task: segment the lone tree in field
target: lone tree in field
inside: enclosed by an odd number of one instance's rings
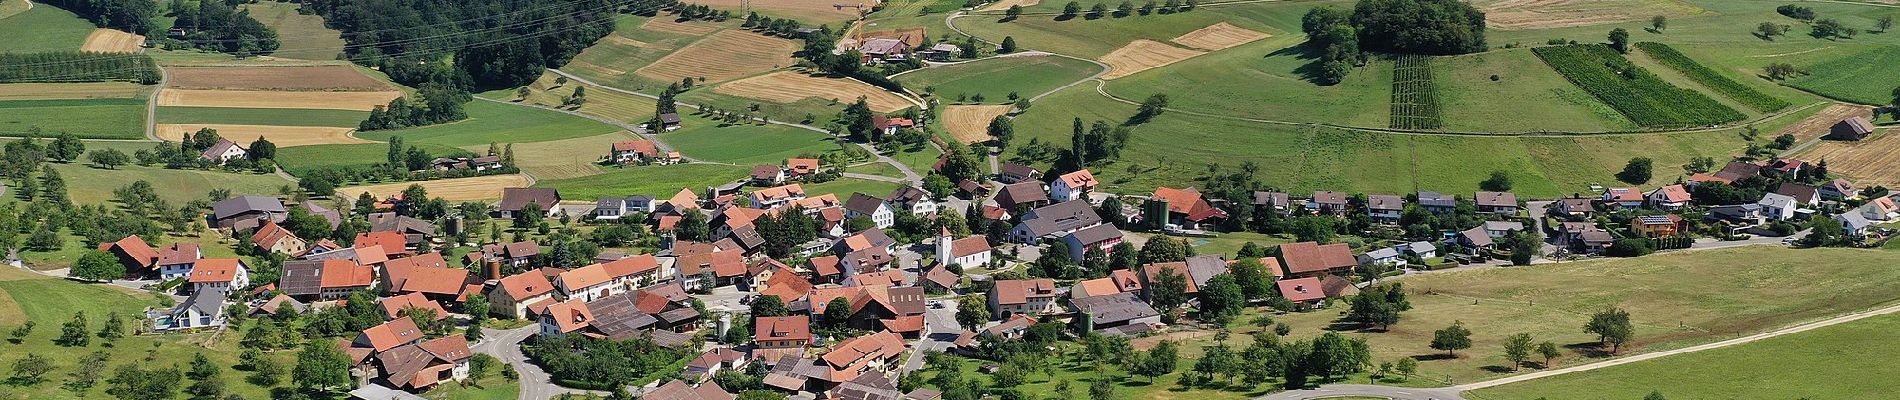
[[[1657,15],[1651,18],[1651,26],[1654,31],[1661,34],[1667,27],[1667,17],[1662,15]]]
[[[1640,184],[1647,183],[1652,178],[1653,172],[1653,161],[1646,157],[1637,157],[1630,159],[1622,171],[1615,175],[1621,181],[1632,184]]]
[[[1465,349],[1470,348],[1472,343],[1470,337],[1471,331],[1463,327],[1461,321],[1454,321],[1454,324],[1441,330],[1435,331],[1433,339],[1430,344],[1430,348],[1447,351],[1448,356],[1456,358],[1455,350]]]
[[[1547,341],[1537,344],[1536,351],[1544,360],[1542,364],[1542,368],[1547,369],[1552,367],[1555,358],[1562,355],[1555,343]]]
[[[53,341],[60,346],[71,347],[82,347],[87,346],[90,342],[90,336],[88,330],[88,321],[84,312],[80,311],[75,313],[72,319],[63,325],[61,335]]]
[[[1633,337],[1633,326],[1628,313],[1620,308],[1612,307],[1603,311],[1593,314],[1590,321],[1583,327],[1586,332],[1599,335],[1599,343],[1611,345],[1611,355],[1620,352],[1620,345],[1626,342]]]
[[[1074,1],[1070,1],[1064,5],[1063,12],[1056,18],[1059,20],[1071,19],[1078,15],[1081,11],[1079,3]]]
[[[1532,337],[1527,333],[1519,333],[1508,338],[1504,348],[1504,357],[1512,363],[1511,367],[1513,371],[1517,371],[1522,364],[1530,357],[1532,350]]]
[[[1505,171],[1501,170],[1497,170],[1492,172],[1489,178],[1480,183],[1480,188],[1489,191],[1503,192],[1511,190],[1513,184],[1510,175]]]
[[[1001,43],[997,52],[1000,54],[1007,54],[1016,52],[1018,50],[1018,46],[1012,36],[1006,36]]]
[[[1003,18],[1007,21],[1011,21],[1015,20],[1020,17],[1023,11],[1022,7],[1019,5],[1011,5],[1006,11],[1005,18]]]
[[[1615,49],[1622,53],[1628,53],[1628,47],[1629,35],[1628,31],[1622,28],[1614,28],[1608,35],[1609,44]]]

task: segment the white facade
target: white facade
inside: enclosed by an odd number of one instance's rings
[[[233,290],[248,287],[249,281],[247,268],[241,263],[236,268],[234,275],[230,281],[202,282],[196,283],[192,286],[194,291],[215,291],[228,294]]]
[[[1083,190],[1078,190],[1069,186],[1065,180],[1058,179],[1050,185],[1050,189],[1049,196],[1053,202],[1059,202],[1072,201],[1086,194]]]
[[[160,274],[160,279],[167,281],[174,279],[184,278],[188,277],[194,264],[192,263],[182,263],[178,264],[163,265],[159,266]]]
[[[887,229],[894,225],[894,213],[888,201],[879,205],[875,212],[868,215],[847,209],[847,218],[869,217],[874,223],[874,226],[880,229]]]

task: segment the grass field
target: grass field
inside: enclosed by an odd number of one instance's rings
[[[464,105],[469,119],[452,123],[397,130],[359,132],[357,136],[367,139],[381,141],[400,135],[407,143],[416,144],[426,143],[448,146],[486,145],[492,142],[513,143],[535,142],[594,136],[621,131],[618,127],[580,117],[529,107],[476,100]]]
[[[1890,361],[1900,355],[1889,345],[1900,331],[1900,316],[1887,315],[1746,344],[1535,380],[1463,393],[1465,397],[1477,400],[1495,400],[1528,398],[1569,399],[1638,398],[1656,390],[1670,398],[1712,399],[1721,398],[1882,398],[1897,390],[1885,377],[1899,372]]]
[[[431,197],[441,198],[450,201],[480,201],[500,199],[504,188],[513,188],[526,187],[531,181],[524,175],[510,174],[411,182],[399,182],[373,185],[342,187],[337,189],[337,195],[346,198],[356,198],[362,193],[366,192],[377,198],[384,198],[399,193],[414,185],[421,185]]]
[[[28,1],[24,0],[0,0],[0,20],[29,10],[32,6]]]
[[[250,12],[252,17],[275,30],[278,34],[280,46],[271,56],[277,57],[312,60],[334,60],[345,46],[340,32],[326,27],[322,18],[315,15],[304,15],[297,12],[299,5],[294,3],[261,2],[245,5],[243,9]]]
[[[195,123],[257,125],[355,127],[369,116],[367,112],[347,110],[242,108],[228,107],[188,107],[164,106],[157,109],[157,123]]]
[[[563,179],[574,178],[601,173],[598,161],[604,158],[614,142],[636,139],[633,134],[624,132],[594,136],[550,141],[514,144],[513,148],[516,153],[516,166],[524,173],[539,179]],[[486,154],[487,145],[465,146],[463,149],[479,154]]]
[[[1684,2],[1665,0],[1547,0],[1535,1],[1513,0],[1481,0],[1471,2],[1486,14],[1486,23],[1491,29],[1520,30],[1596,25],[1617,22],[1645,20],[1651,16],[1660,15],[1673,18],[1699,14],[1704,11]]]
[[[760,126],[747,124],[722,127],[712,125],[708,122],[686,128],[660,135],[661,140],[687,156],[704,160],[742,164],[777,164],[788,158],[804,155],[815,155],[837,150],[839,145],[827,134],[777,125]]]
[[[63,99],[132,98],[137,96],[148,87],[128,82],[92,82],[90,83],[22,83],[0,84],[0,101],[19,100],[56,100]]]
[[[933,146],[925,146],[917,147],[907,147],[891,152],[887,155],[908,167],[914,172],[921,174],[927,174],[943,153]]]
[[[744,178],[750,169],[746,167],[699,163],[658,166],[635,166],[607,169],[604,173],[580,178],[538,181],[536,187],[551,187],[560,190],[564,199],[588,200],[612,196],[625,196],[641,194],[669,197],[683,188],[701,192],[707,187],[727,183]]]
[[[101,169],[79,163],[66,164],[52,164],[67,182],[69,195],[74,202],[84,204],[105,203],[114,198],[113,191],[139,180],[151,182],[161,198],[173,204],[182,204],[190,200],[203,198],[211,188],[227,188],[238,194],[275,194],[280,186],[294,184],[275,175],[170,169],[134,166],[123,166],[115,170]],[[138,143],[140,148],[150,148],[150,143]],[[88,149],[98,148],[95,142],[88,144]],[[133,150],[125,149],[128,154]]]
[[[803,185],[808,196],[815,196],[825,194],[835,194],[841,199],[847,199],[854,193],[863,193],[883,198],[902,185],[897,183],[844,177],[828,182]]]
[[[878,162],[868,162],[863,164],[850,166],[846,168],[846,172],[867,174],[898,178],[903,178],[903,174],[894,166],[888,163]]]
[[[311,65],[306,63],[250,66],[177,67],[168,69],[168,87],[184,89],[279,91],[324,91],[345,92],[384,91],[392,88],[389,84],[367,75],[349,65],[333,64]]]
[[[1593,132],[1636,129],[1635,125],[1607,105],[1566,81],[1550,69],[1541,67],[1528,49],[1507,49],[1475,54],[1436,58],[1432,61],[1445,129],[1453,131],[1518,132],[1553,131]]]
[[[1803,65],[1809,74],[1789,81],[1789,85],[1839,100],[1872,105],[1889,104],[1893,100],[1892,89],[1872,82],[1879,82],[1900,74],[1900,47],[1884,47],[1859,53],[1853,56],[1813,65]]]
[[[1326,86],[1315,84],[1310,75],[1311,60],[1304,47],[1294,46],[1302,40],[1300,35],[1277,33],[1275,37],[1182,61],[1163,68],[1110,81],[1105,87],[1108,92],[1122,98],[1140,100],[1154,94],[1168,94],[1171,108],[1214,114],[1308,122],[1321,122],[1359,126],[1384,127],[1389,123],[1392,64],[1389,60],[1374,59],[1365,67],[1356,69],[1340,83]],[[1267,9],[1290,12],[1309,3],[1288,3]],[[1051,99],[1046,98],[1038,107],[1049,105]],[[1124,115],[1109,120],[1122,120],[1128,116]],[[1209,9],[1177,15],[1196,14]]]
[[[1031,97],[1090,76],[1103,69],[1090,62],[1055,56],[1016,56],[993,58],[946,66],[928,68],[901,75],[896,79],[915,91],[927,91],[941,98],[944,103],[951,103],[966,96],[983,95],[984,103],[997,104],[1012,102],[1006,97],[1011,91],[1023,97]]]
[[[1642,66],[1640,58],[1633,60],[1603,44],[1590,44],[1534,48],[1532,52],[1567,79],[1620,112],[1641,126],[1660,128],[1684,128],[1732,122],[1745,118],[1740,112],[1700,92],[1679,86]]]
[[[144,139],[145,100],[133,98],[118,99],[0,101],[0,135],[23,136],[31,129],[36,127],[42,130],[46,137],[56,136],[60,132],[68,132],[82,138],[97,139]]]
[[[1791,105],[1786,101],[1767,95],[1726,77],[1714,71],[1665,44],[1654,42],[1644,42],[1636,44],[1647,56],[1672,69],[1701,85],[1758,111],[1771,112]]]
[[[1160,185],[1179,185],[1206,173],[1211,162],[1233,169],[1250,160],[1261,167],[1255,178],[1290,192],[1337,190],[1377,193],[1408,193],[1416,190],[1471,191],[1494,170],[1511,173],[1519,196],[1553,198],[1585,190],[1590,183],[1613,184],[1613,176],[1632,157],[1652,157],[1660,172],[1655,182],[1673,181],[1674,168],[1697,156],[1725,158],[1744,147],[1737,129],[1671,134],[1556,137],[1496,137],[1395,135],[1267,124],[1170,112],[1136,128],[1119,162],[1091,168],[1103,183],[1102,190],[1119,193],[1145,193]],[[1134,106],[1103,99],[1090,88],[1075,87],[1054,94],[1015,121],[1019,143],[1035,138],[1051,143],[1066,143],[1072,116],[1093,120],[1119,121],[1134,113]],[[1756,126],[1763,131],[1773,131],[1822,108],[1811,106]],[[1182,143],[1217,143],[1221,146],[1189,146]],[[1131,163],[1139,165],[1135,173],[1127,172]]]
[[[293,175],[299,175],[315,169],[330,167],[346,167],[367,166],[386,161],[388,146],[382,142],[369,144],[336,144],[287,147],[278,149],[279,166]],[[409,144],[422,148],[434,157],[447,157],[473,154],[467,151],[457,148],[429,143],[420,143],[410,142]]]
[[[704,34],[686,34],[657,31],[644,28],[650,18],[634,15],[624,15],[617,19],[615,32],[600,40],[576,56],[563,70],[602,84],[624,89],[656,94],[668,84],[677,81],[663,81],[646,77],[633,72],[666,56],[677,49],[689,46],[700,39]],[[691,24],[716,28],[720,26],[707,22],[692,22]]]
[[[75,51],[80,49],[87,37],[96,27],[91,23],[66,10],[41,4],[23,12],[0,19],[0,32],[7,32],[7,40],[0,40],[0,52],[20,52]],[[17,3],[22,0],[4,0]]]
[[[531,94],[524,100],[513,90],[499,90],[482,93],[481,96],[492,99],[515,102],[519,101],[549,107],[563,108],[578,112],[632,124],[643,124],[654,115],[655,100],[613,91],[597,86],[587,86],[573,80],[564,85],[556,85],[557,76],[552,73],[545,73],[529,86]],[[576,87],[587,87],[586,94],[587,102],[579,107],[562,107],[562,100],[573,93]]]

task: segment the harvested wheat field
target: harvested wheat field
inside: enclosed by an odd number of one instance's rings
[[[405,190],[411,185],[422,185],[430,196],[443,198],[448,201],[467,201],[496,200],[501,198],[503,188],[524,187],[529,186],[530,180],[526,175],[516,174],[446,179],[417,182],[405,182],[337,188],[337,195],[355,199],[361,193],[367,192],[378,198],[385,198]]]
[[[1788,126],[1766,137],[1770,139],[1786,134],[1790,134],[1796,137],[1798,142],[1810,140],[1827,134],[1832,126],[1842,120],[1854,116],[1872,118],[1873,109],[1868,107],[1836,103],[1797,123]]]
[[[992,139],[987,132],[989,123],[996,117],[1007,114],[1014,106],[1008,105],[950,105],[943,108],[941,115],[944,126],[953,138],[964,143],[973,143],[986,141]]]
[[[642,26],[641,29],[658,32],[681,34],[693,36],[700,36],[712,33],[720,28],[707,23],[694,21],[680,22],[675,19],[664,16],[649,18]]]
[[[597,166],[604,153],[574,150],[606,148],[617,142],[636,139],[635,135],[625,131],[617,133],[586,137],[541,142],[515,143],[513,147],[517,156],[516,166],[525,174],[533,175],[536,179],[549,180],[575,178],[598,174],[603,171]],[[472,152],[481,153],[487,151],[487,144],[462,147]],[[650,105],[646,111],[651,112]]]
[[[361,73],[349,66],[339,65],[315,65],[307,66],[206,67],[173,67],[167,69],[168,87],[183,89],[269,90],[288,91],[387,91],[392,89],[383,83]]]
[[[1892,129],[1878,129],[1876,135],[1868,139],[1860,141],[1841,141],[1829,140],[1821,142],[1797,155],[1796,158],[1809,162],[1827,161],[1830,174],[1843,176],[1861,186],[1883,185],[1891,187],[1900,184],[1900,170],[1893,167],[1900,164],[1900,133]]]
[[[852,102],[861,96],[866,97],[868,105],[876,112],[894,112],[914,105],[900,96],[859,81],[840,78],[822,78],[791,71],[782,71],[739,80],[716,86],[714,91],[719,93],[780,103],[790,103],[809,98],[836,100],[840,102]]]
[[[671,53],[650,64],[635,71],[639,75],[665,82],[676,82],[688,77],[702,78],[707,82],[721,82],[758,74],[793,64],[792,53],[799,49],[799,45],[789,40],[736,30],[727,30],[718,32]]]
[[[901,29],[878,31],[861,34],[863,39],[885,38],[890,39],[896,39],[904,41],[906,45],[914,48],[921,45],[926,38],[926,29],[921,27]]]
[[[1012,6],[1021,6],[1025,8],[1040,4],[1040,0],[999,0],[977,11],[1003,11],[1008,9]]]
[[[386,105],[389,101],[402,96],[400,91],[359,92],[296,92],[228,90],[191,90],[166,88],[157,93],[158,106],[238,107],[254,108],[336,109],[341,110],[369,111],[377,106]]]
[[[699,0],[691,3],[710,6],[717,9],[739,9],[746,6],[763,14],[768,13],[800,20],[813,25],[848,20],[858,17],[859,9],[855,7],[837,7],[838,4],[856,5],[863,4],[865,10],[869,10],[878,1],[791,0]]]
[[[1270,37],[1271,35],[1266,33],[1250,30],[1229,24],[1225,22],[1221,22],[1178,36],[1170,41],[1192,48],[1213,51],[1225,49]]]
[[[1146,70],[1163,66],[1207,53],[1203,51],[1182,48],[1150,40],[1138,39],[1103,56],[1098,60],[1112,67],[1101,77],[1105,79],[1113,79],[1130,75]]]
[[[248,143],[258,137],[263,137],[279,147],[286,147],[328,144],[350,144],[379,143],[350,136],[354,128],[337,127],[285,126],[217,124],[157,124],[155,134],[162,139],[176,141],[182,140],[186,133],[195,132],[203,127],[217,130],[220,136],[242,143]]]
[[[1661,15],[1670,17],[1702,14],[1703,10],[1692,5],[1672,0],[1472,0],[1472,4],[1485,12],[1486,25],[1490,28],[1509,30],[1527,29],[1543,29],[1584,26],[1627,21],[1646,20],[1652,16]]]
[[[143,86],[127,82],[91,82],[89,83],[22,83],[0,84],[0,100],[39,100],[72,99],[126,98],[132,98],[138,95]]]
[[[88,35],[79,51],[86,52],[113,53],[135,53],[140,51],[145,40],[144,36],[113,29],[99,28]]]

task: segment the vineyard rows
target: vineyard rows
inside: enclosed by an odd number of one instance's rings
[[[76,52],[43,52],[39,53],[0,53],[0,83],[94,82],[105,81],[127,81],[145,84],[156,84],[160,79],[160,73],[152,59],[145,55]]]
[[[1440,129],[1442,124],[1437,96],[1433,83],[1429,58],[1416,55],[1398,56],[1393,72],[1393,83],[1391,99],[1390,127],[1396,129]]]
[[[1761,92],[1721,75],[1665,44],[1654,42],[1639,42],[1636,46],[1665,65],[1682,73],[1693,80],[1747,106],[1763,112],[1771,112],[1791,106],[1788,102]]]
[[[1601,100],[1639,125],[1651,128],[1683,128],[1715,125],[1744,119],[1745,115],[1698,92],[1670,85],[1646,70],[1631,63],[1620,54],[1606,45],[1591,44],[1533,48],[1533,53],[1574,84]]]

